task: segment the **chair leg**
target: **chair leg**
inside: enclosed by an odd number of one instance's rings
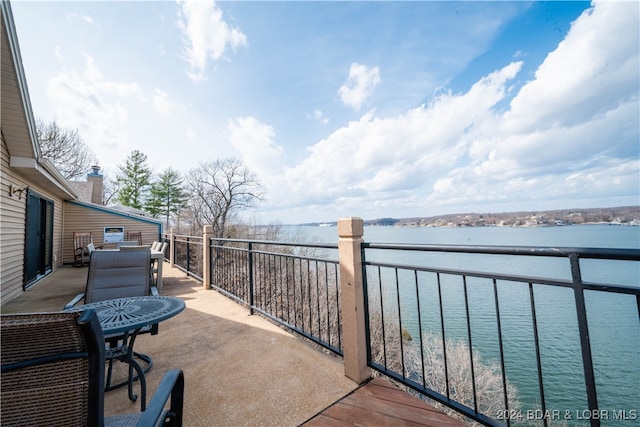
[[[109,363],[107,376],[105,382],[105,390],[107,390],[108,391],[110,389],[112,373],[113,365],[113,359],[109,359]]]

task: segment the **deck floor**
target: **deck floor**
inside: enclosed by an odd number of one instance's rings
[[[223,427],[248,426],[333,426],[361,425],[370,426],[408,425],[421,426],[460,426],[465,425],[379,377],[362,387],[345,377],[340,359],[321,352],[259,316],[250,316],[247,309],[214,291],[202,289],[201,284],[165,264],[162,294],[182,298],[188,307],[181,314],[162,323],[159,336],[141,335],[136,342],[137,350],[154,356],[154,368],[146,375],[148,400],[167,369],[179,368],[185,371],[184,425],[198,427],[219,426]],[[19,297],[1,307],[1,313],[58,311],[77,294],[84,291],[87,269],[70,267],[57,270]],[[139,411],[141,405],[129,401],[123,389],[105,393],[105,415]]]
[[[433,406],[401,390],[384,379],[376,378],[344,397],[303,424],[306,427],[331,426],[414,426],[453,426],[458,427],[467,425],[461,421],[452,418]]]

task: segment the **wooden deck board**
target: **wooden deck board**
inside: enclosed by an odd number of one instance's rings
[[[382,378],[376,378],[327,408],[302,425],[306,427],[363,426],[443,426],[460,427],[465,425],[462,421],[452,418],[433,406],[401,390]]]

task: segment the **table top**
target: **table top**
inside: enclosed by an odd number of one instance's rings
[[[137,329],[149,325],[157,323],[172,317],[184,310],[186,304],[182,300],[174,297],[162,296],[140,296],[101,301],[80,306],[73,308],[79,310],[94,309],[99,319],[104,334],[120,333]]]
[[[154,259],[162,259],[165,257],[165,253],[161,251],[154,250],[149,248],[144,248],[150,250],[151,258]],[[109,248],[105,249],[98,249],[101,251],[120,251],[120,249],[118,248]]]

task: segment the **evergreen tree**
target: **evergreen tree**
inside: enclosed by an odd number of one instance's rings
[[[115,180],[119,188],[116,199],[118,203],[138,209],[142,209],[146,201],[149,190],[152,171],[146,164],[147,156],[138,150],[134,150],[127,158],[124,165],[119,166],[120,172]]]
[[[168,168],[158,176],[159,180],[151,184],[150,192],[150,196],[147,201],[146,210],[155,218],[161,215],[165,216],[166,225],[169,226],[169,218],[171,214],[177,215],[186,203],[187,198],[182,186],[183,180],[178,171]]]

